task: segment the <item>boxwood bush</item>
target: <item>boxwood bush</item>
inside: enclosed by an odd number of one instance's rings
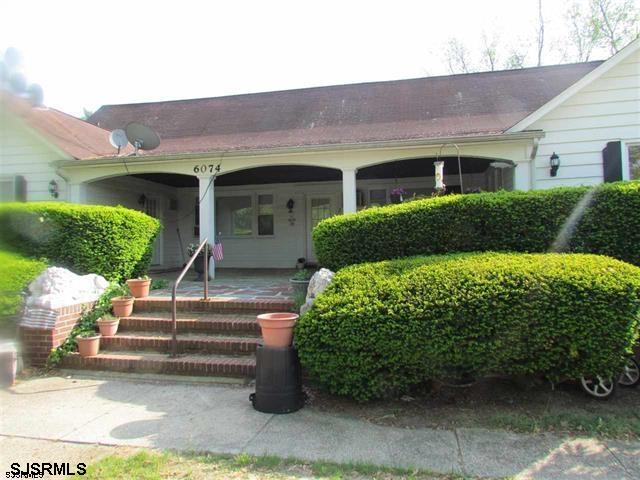
[[[320,223],[313,231],[314,244],[319,262],[328,268],[337,269],[353,264],[417,255],[473,251],[500,251],[543,252],[549,249],[576,205],[590,190],[586,187],[565,187],[556,189],[525,192],[519,191],[443,196],[396,205],[368,209],[355,214],[332,217]],[[594,190],[590,201],[569,242],[568,251],[605,254],[640,266],[640,182],[620,182],[599,186]]]
[[[414,386],[430,379],[486,376],[491,374],[510,375],[536,374],[558,379],[619,372],[625,357],[634,344],[640,309],[640,268],[608,257],[588,254],[529,254],[488,252],[411,258],[352,266],[340,270],[329,287],[317,299],[312,309],[301,318],[296,328],[295,340],[302,363],[312,377],[332,393],[364,400],[406,393]]]
[[[28,284],[46,268],[46,262],[36,259],[28,258],[14,252],[7,250],[5,246],[0,244],[0,324],[8,318],[17,314],[21,305],[23,293]]]
[[[142,274],[148,269],[152,246],[160,228],[159,221],[138,211],[117,207],[79,205],[56,202],[34,202],[30,203],[8,203],[0,206],[0,240],[28,255],[48,258],[52,264],[68,268],[78,274],[97,273],[113,281],[119,281]]]

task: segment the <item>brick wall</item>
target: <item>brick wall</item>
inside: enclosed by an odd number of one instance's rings
[[[23,358],[26,365],[37,366],[44,366],[51,350],[57,347],[67,338],[79,319],[83,311],[91,309],[95,302],[86,302],[50,310],[33,308],[27,308],[19,324],[19,336],[21,341]]]

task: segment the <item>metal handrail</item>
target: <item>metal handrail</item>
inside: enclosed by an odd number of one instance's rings
[[[173,357],[177,356],[177,289],[184,276],[194,262],[197,256],[204,247],[204,300],[208,300],[208,238],[205,238],[200,244],[197,249],[192,255],[187,263],[183,268],[172,288],[172,335],[171,356]]]

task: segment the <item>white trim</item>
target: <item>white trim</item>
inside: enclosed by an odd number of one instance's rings
[[[363,151],[367,152],[374,148],[378,150],[409,149],[424,146],[438,146],[444,143],[471,144],[484,144],[507,143],[522,140],[527,140],[544,137],[545,133],[541,131],[527,131],[523,132],[510,132],[501,134],[455,137],[446,137],[400,141],[388,141],[348,144],[312,145],[266,149],[227,151],[215,151],[204,153],[181,153],[161,155],[126,156],[126,164],[156,164],[164,162],[173,162],[177,160],[205,159],[220,160],[232,157],[252,157],[293,155],[297,156],[319,152],[336,152],[344,150]],[[82,160],[69,160],[56,162],[57,166],[65,168],[80,168],[96,166],[115,165],[122,162],[123,157],[113,156]]]
[[[536,110],[507,130],[505,133],[512,133],[521,132],[564,102],[582,89],[590,84],[617,65],[634,53],[640,49],[640,39],[636,39],[620,51],[590,72],[568,88]]]

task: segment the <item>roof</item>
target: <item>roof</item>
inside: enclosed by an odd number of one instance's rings
[[[55,109],[46,107],[34,107],[25,99],[0,91],[0,106],[5,108],[23,121],[45,139],[64,153],[73,158],[80,159],[93,158],[114,155],[114,149],[109,142],[109,131]],[[133,151],[132,147],[129,153]]]
[[[130,121],[140,122],[156,130],[162,138],[161,146],[151,154],[162,155],[346,144],[501,134],[559,94],[600,65],[600,61],[583,63],[381,82],[356,84],[186,100],[102,106],[87,121],[107,130],[122,128]]]

